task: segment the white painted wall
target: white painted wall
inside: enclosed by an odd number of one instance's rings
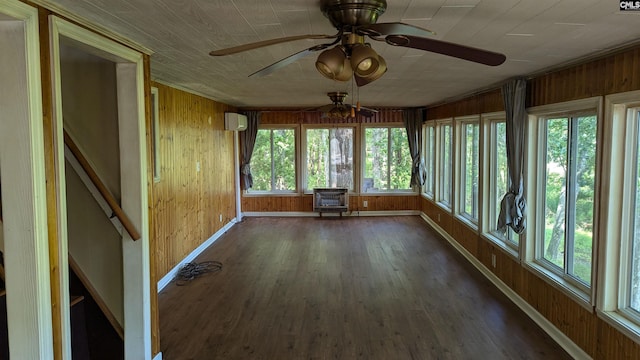
[[[62,42],[60,56],[61,72],[62,106],[65,130],[69,133],[111,193],[119,200],[121,191],[120,178],[120,159],[118,125],[118,110],[116,92],[116,64],[68,45]],[[67,204],[67,225],[69,253],[89,280],[120,325],[124,327],[122,252],[122,239],[110,221],[70,165],[65,165]]]

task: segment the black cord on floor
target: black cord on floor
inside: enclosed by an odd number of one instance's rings
[[[190,281],[201,275],[208,273],[220,271],[222,268],[222,263],[217,261],[206,261],[199,263],[186,263],[178,272],[174,280],[176,281],[176,285],[181,286],[186,285]]]

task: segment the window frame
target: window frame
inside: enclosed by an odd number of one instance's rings
[[[497,230],[497,221],[500,213],[493,213],[499,204],[498,197],[502,198],[505,194],[496,194],[497,162],[497,142],[496,130],[498,124],[503,123],[506,125],[506,114],[503,110],[499,112],[487,113],[481,115],[481,152],[482,166],[481,175],[482,193],[481,227],[483,237],[497,245],[514,258],[519,260],[523,243],[521,234],[518,242],[509,239],[515,234],[511,228],[507,230],[506,236]],[[506,137],[504,140],[506,144]]]
[[[312,129],[325,129],[329,130],[341,128],[351,128],[353,132],[353,183],[353,189],[348,189],[348,193],[354,193],[360,191],[360,175],[361,171],[357,171],[360,167],[360,153],[357,149],[361,148],[360,141],[360,125],[353,123],[343,123],[341,124],[305,124],[301,126],[300,133],[300,147],[299,156],[300,170],[298,187],[303,194],[313,194],[313,188],[307,188],[308,177],[307,170],[307,130]]]
[[[438,205],[449,212],[451,212],[455,203],[454,185],[455,179],[455,148],[454,144],[455,138],[455,128],[453,118],[436,120],[436,185],[435,183],[436,189],[435,198]],[[451,132],[450,139],[450,157],[449,170],[451,173],[449,179],[449,199],[443,201],[444,186],[446,185],[444,180],[443,167],[447,164],[444,164],[443,159],[444,144],[443,141],[443,127],[449,127]]]
[[[285,195],[295,195],[299,193],[300,185],[299,163],[300,155],[300,135],[299,126],[295,124],[263,124],[265,125],[260,124],[258,130],[267,130],[274,131],[272,130],[290,129],[294,130],[294,144],[295,148],[294,152],[295,154],[294,158],[295,180],[295,184],[296,188],[293,190],[273,190],[273,183],[272,186],[272,190],[258,190],[250,189],[244,190],[244,195],[251,196],[278,195],[278,196]],[[273,159],[273,152],[271,152],[272,163],[271,166],[271,171],[272,177],[274,176]],[[253,153],[252,155],[252,161],[253,159]]]
[[[436,164],[436,142],[436,124],[432,121],[428,121],[423,124],[422,128],[423,134],[423,142],[421,152],[422,161],[424,161],[427,180],[421,190],[421,194],[427,198],[433,200],[435,197],[435,181],[437,169]],[[433,139],[429,139],[429,128],[433,133]],[[433,144],[433,152],[428,148]],[[432,167],[428,167],[431,161]],[[431,188],[428,187],[430,183]]]
[[[366,130],[369,129],[383,128],[390,129],[401,129],[406,134],[406,129],[403,123],[372,123],[368,124],[362,124],[360,138],[361,150],[360,160],[361,158],[360,175],[359,192],[363,194],[378,194],[389,195],[398,194],[402,195],[415,194],[419,191],[411,187],[404,189],[396,189],[364,191],[364,183],[366,176],[366,161],[367,157],[366,150]],[[408,139],[406,145],[408,148]],[[412,171],[410,167],[408,171]]]
[[[525,265],[543,279],[562,291],[591,312],[595,303],[596,280],[598,236],[599,226],[598,222],[601,173],[602,128],[603,124],[602,110],[602,96],[536,107],[528,109],[528,129],[529,135],[527,138],[525,192],[528,206],[526,238]],[[544,244],[544,230],[535,224],[544,224],[544,195],[538,188],[545,183],[546,172],[539,171],[541,165],[546,167],[547,158],[543,143],[546,139],[546,129],[544,137],[541,135],[546,119],[561,116],[578,116],[588,114],[595,114],[597,123],[596,136],[594,188],[593,227],[590,285],[586,285],[567,274],[565,270],[559,272],[556,265],[551,266],[541,253],[541,243]]]
[[[602,157],[603,169],[602,192],[599,197],[602,205],[600,230],[598,236],[607,240],[600,243],[598,249],[600,255],[598,263],[598,299],[595,311],[601,319],[636,341],[640,343],[640,315],[637,310],[629,309],[628,298],[629,294],[624,285],[629,279],[630,256],[622,256],[632,246],[629,228],[632,216],[631,201],[623,195],[636,190],[631,187],[632,170],[635,170],[640,154],[638,147],[638,137],[640,137],[640,90],[610,95],[605,98],[605,111],[603,135],[604,150]],[[629,166],[631,162],[635,162],[635,166]],[[634,120],[629,114],[635,114]]]
[[[454,124],[455,129],[453,137],[453,147],[456,149],[453,163],[455,170],[454,189],[454,193],[459,195],[455,204],[455,209],[456,217],[464,222],[477,231],[479,225],[482,208],[480,201],[481,186],[480,182],[482,166],[480,151],[482,147],[481,140],[481,136],[480,115],[471,115],[473,116],[455,117]],[[475,217],[471,214],[466,213],[465,209],[466,195],[465,186],[466,164],[465,160],[466,150],[466,137],[465,126],[474,125],[478,127],[478,136],[477,140],[478,144],[477,151],[478,168],[477,191],[476,198],[478,215]]]

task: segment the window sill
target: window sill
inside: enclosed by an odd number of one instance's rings
[[[244,197],[270,197],[268,196],[274,197],[278,196],[281,197],[283,196],[288,197],[293,197],[302,195],[298,192],[250,192],[244,191],[243,194]]]
[[[362,192],[357,195],[362,196],[407,196],[418,195],[418,192],[410,190],[402,191],[403,190],[399,190],[397,191],[374,191]]]
[[[438,201],[436,201],[436,205],[447,212],[450,213],[452,210],[451,206],[449,204]]]
[[[434,201],[434,197],[433,194],[426,193],[422,192],[421,195],[424,199],[427,199],[431,201]]]
[[[630,338],[635,342],[640,343],[640,324],[637,323],[631,320],[619,311],[605,311],[598,309],[596,310],[597,316],[610,325],[622,333]]]
[[[512,257],[515,261],[520,262],[520,258],[519,254],[518,249],[513,247],[508,243],[499,237],[492,233],[481,233],[482,238],[490,242],[499,248],[508,255]]]
[[[549,270],[537,262],[526,262],[525,264],[527,269],[528,269],[538,276],[543,280],[563,293],[587,310],[592,313],[594,312],[594,307],[591,301],[591,294],[587,293],[577,286],[568,281],[557,274]]]
[[[458,220],[474,231],[478,231],[478,224],[468,217],[463,214],[458,214],[455,216],[457,220]]]

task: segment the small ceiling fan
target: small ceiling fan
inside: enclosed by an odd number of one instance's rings
[[[333,103],[316,108],[310,109],[311,110],[321,112],[323,118],[329,117],[330,118],[342,118],[342,119],[351,117],[354,118],[358,114],[368,118],[371,117],[379,111],[372,109],[360,106],[359,103],[357,105],[349,104],[345,104],[344,101],[349,94],[346,92],[329,92],[327,95]]]
[[[255,72],[249,76],[269,74],[295,61],[318,51],[322,51],[316,60],[316,68],[322,75],[333,80],[347,81],[353,78],[359,87],[378,79],[387,71],[386,61],[372,49],[369,43],[365,43],[365,37],[395,46],[400,46],[433,52],[491,66],[501,65],[506,59],[505,55],[485,50],[423,37],[435,35],[432,31],[401,22],[385,23],[376,23],[380,15],[384,13],[387,7],[386,0],[321,0],[320,5],[322,13],[327,17],[338,31],[336,35],[300,35],[267,40],[209,52],[211,56],[224,56],[277,44],[304,39],[334,39],[329,43],[316,45],[291,55]]]

